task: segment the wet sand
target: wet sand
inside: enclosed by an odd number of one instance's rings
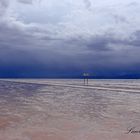
[[[140,131],[140,94],[139,90],[140,80],[112,80],[91,80],[89,86],[83,86],[83,81],[75,80],[15,80],[5,81],[1,80],[0,83],[0,140],[133,140],[140,140],[140,133],[137,131]],[[127,133],[132,127],[135,133],[131,132],[127,134]],[[118,87],[122,91],[107,89],[109,88],[117,89]],[[129,88],[132,92],[126,92]],[[90,88],[94,86],[98,88]],[[106,89],[101,88],[105,87]]]

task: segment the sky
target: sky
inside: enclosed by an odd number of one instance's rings
[[[84,0],[0,0],[0,77],[11,77],[15,78],[30,77],[60,77],[77,77],[81,76],[83,72],[87,72],[94,77],[108,77],[106,78],[115,77],[133,77],[140,78],[140,11],[140,1],[138,0]]]

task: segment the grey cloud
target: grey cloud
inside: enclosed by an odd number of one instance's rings
[[[116,23],[128,23],[127,18],[123,16],[119,15],[114,15],[116,14],[112,15],[114,18]]]
[[[92,5],[90,0],[83,0],[85,5],[87,9],[90,9]]]
[[[3,7],[7,7],[8,5],[9,0],[0,0],[0,5]]]
[[[98,51],[110,51],[112,50],[111,45],[115,44],[117,48],[117,45],[122,45],[122,50],[123,48],[123,46],[132,46],[134,50],[136,46],[137,47],[140,47],[140,31],[135,31],[132,35],[125,39],[120,38],[122,37],[115,38],[113,34],[108,34],[98,35],[91,37],[84,41],[82,43],[88,48],[95,51],[95,50]]]
[[[135,31],[130,37],[128,42],[127,40],[128,44],[129,44],[135,47],[140,47],[140,30]]]
[[[19,0],[17,1],[25,4],[32,4],[33,2],[33,0]]]
[[[0,0],[0,16],[3,16],[4,15],[9,4],[9,0]]]

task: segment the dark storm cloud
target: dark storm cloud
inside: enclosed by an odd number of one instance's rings
[[[86,69],[86,68],[94,71],[95,72],[100,71],[100,70],[105,72],[110,71],[129,71],[139,69],[140,62],[139,61],[140,42],[138,42],[139,38],[139,33],[133,33],[132,36],[126,39],[122,39],[121,37],[117,38],[112,34],[105,34],[91,37],[86,39],[87,38],[80,38],[70,40],[69,43],[73,44],[74,45],[83,46],[83,54],[82,51],[78,54],[77,55],[77,59],[79,64],[83,64],[82,67]],[[78,64],[77,65],[80,67]]]
[[[50,70],[66,71],[69,72],[75,69],[81,71],[88,70],[92,70],[93,67],[95,72],[101,68],[104,69],[117,69],[121,66],[122,69],[128,68],[129,63],[135,64],[133,63],[139,59],[133,56],[133,54],[130,58],[130,53],[136,54],[135,49],[129,50],[129,54],[125,54],[125,50],[117,52],[112,49],[109,45],[110,44],[120,45],[120,44],[125,46],[128,45],[133,45],[133,47],[139,47],[138,37],[139,39],[139,32],[134,34],[135,40],[130,41],[130,40],[115,39],[112,35],[106,35],[95,36],[88,38],[76,38],[71,40],[67,39],[60,39],[46,38],[44,43],[38,40],[29,34],[27,34],[19,29],[7,27],[5,24],[0,29],[4,33],[0,36],[1,42],[0,41],[1,50],[0,57],[1,55],[1,64],[5,65],[6,68],[11,64],[16,67],[16,70],[21,70],[23,66],[26,71],[30,70],[29,69],[37,71],[41,68],[44,72]],[[74,48],[78,46],[81,47],[85,47],[85,50],[81,48],[80,52],[76,51],[75,52],[71,51],[65,53],[64,51],[70,48]],[[52,47],[55,47],[54,50],[51,50]],[[43,48],[45,47],[50,49]]]
[[[124,32],[126,36],[118,34],[122,31],[121,25],[129,26],[130,22],[127,16],[122,15],[118,14],[111,14],[107,21],[101,13],[96,18],[96,15],[87,15],[93,13],[86,10],[84,11],[75,11],[63,18],[66,19],[58,24],[52,23],[43,25],[32,23],[27,24],[23,22],[9,12],[7,15],[3,16],[7,9],[9,4],[9,2],[5,0],[0,0],[0,13],[4,18],[0,18],[0,76],[20,77],[21,76],[25,77],[34,76],[48,76],[66,75],[64,76],[73,75],[80,75],[81,73],[86,71],[97,74],[109,75],[109,73],[114,73],[118,74],[135,72],[140,70],[139,54],[140,50],[140,31],[137,25],[135,29],[131,28],[132,32],[129,32],[129,28]],[[23,5],[26,6],[25,4],[30,4],[34,1],[30,0],[18,0],[19,2],[24,3]],[[87,10],[92,6],[90,0],[84,0]],[[114,30],[117,26],[117,30],[113,31],[108,31],[107,27],[108,23]],[[101,26],[105,27],[98,30],[101,32],[96,31],[97,27]],[[79,13],[78,19],[72,14]],[[97,20],[102,25],[96,26],[98,23],[94,24]],[[100,15],[102,18],[99,19]],[[54,17],[56,16],[54,13]]]

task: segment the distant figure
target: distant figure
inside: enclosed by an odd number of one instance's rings
[[[88,78],[89,80],[89,73],[83,73],[84,81],[84,85],[88,85],[88,80],[89,82]]]

